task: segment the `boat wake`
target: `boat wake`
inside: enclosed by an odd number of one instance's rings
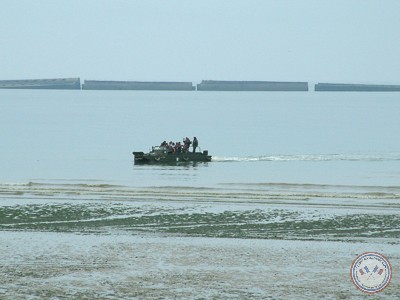
[[[400,161],[400,153],[386,153],[384,154],[308,154],[286,155],[270,155],[250,156],[238,157],[234,156],[230,157],[218,156],[213,156],[212,161],[215,162],[248,162],[271,161]]]

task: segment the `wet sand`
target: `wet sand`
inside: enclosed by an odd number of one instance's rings
[[[372,298],[356,289],[349,279],[350,266],[357,255],[367,251],[377,251],[385,254],[391,262],[393,269],[393,278],[391,284],[383,292],[379,293],[379,299],[394,299],[400,297],[399,270],[399,246],[371,242],[367,243],[352,243],[328,241],[296,241],[163,236],[159,235],[127,235],[123,233],[108,235],[44,232],[0,232],[0,245],[1,260],[0,269],[0,299],[41,299],[45,298],[60,299],[70,298],[89,299],[278,299],[368,299]]]

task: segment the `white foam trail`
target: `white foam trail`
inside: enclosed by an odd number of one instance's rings
[[[257,156],[233,157],[213,156],[212,161],[215,162],[241,162],[264,161],[391,161],[400,160],[400,153],[391,153],[387,154],[310,154],[288,155],[265,155]]]

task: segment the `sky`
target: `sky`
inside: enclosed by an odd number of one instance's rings
[[[0,0],[0,80],[79,77],[83,80],[184,81],[199,82],[203,80],[259,80],[360,83],[400,84],[400,0],[170,0]]]

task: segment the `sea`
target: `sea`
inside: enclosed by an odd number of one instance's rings
[[[1,164],[0,179],[2,183],[68,183],[73,182],[80,183],[97,182],[138,187],[180,186],[197,187],[217,187],[222,184],[267,183],[363,186],[387,186],[398,185],[400,181],[400,141],[398,137],[400,126],[400,99],[397,93],[235,92],[108,91],[0,90]],[[134,165],[132,151],[146,151],[164,141],[181,141],[186,137],[192,138],[198,137],[200,150],[208,150],[213,159],[211,163],[172,167]]]
[[[0,234],[2,251],[20,259],[1,259],[1,271],[8,276],[1,278],[0,298],[83,297],[93,296],[110,299],[125,297],[152,298],[226,298],[263,298],[270,294],[272,299],[284,297],[319,299],[328,293],[334,297],[361,296],[348,277],[348,271],[355,256],[362,251],[381,251],[397,263],[398,255],[394,249],[399,246],[400,196],[400,97],[399,93],[337,92],[238,92],[36,90],[0,90]],[[315,295],[319,285],[313,275],[328,276],[324,269],[327,262],[310,257],[304,259],[313,265],[313,273],[309,273],[306,266],[299,262],[276,271],[283,283],[273,288],[267,266],[253,274],[252,267],[263,265],[261,261],[238,259],[244,264],[236,268],[246,270],[241,276],[249,281],[266,271],[266,280],[253,289],[240,285],[242,280],[229,277],[220,278],[221,270],[202,247],[210,242],[217,249],[236,249],[225,243],[238,240],[258,242],[259,254],[279,240],[285,245],[272,251],[310,251],[331,253],[345,245],[335,261],[341,261],[345,273],[335,273],[340,288],[333,284]],[[87,265],[85,271],[92,276],[108,276],[102,287],[82,276],[80,269],[57,267],[63,259],[74,261],[88,259],[90,250],[102,245],[108,250],[94,254],[99,260],[120,255],[125,242],[104,240],[104,244],[88,244],[89,249],[75,248],[65,251],[65,243],[80,243],[83,235],[98,241],[110,237],[147,238],[154,251],[176,259],[170,247],[186,238],[196,242],[189,247],[204,250],[203,260],[186,268],[170,265],[168,271],[182,276],[181,280],[170,282],[158,274],[166,269],[158,263],[138,262],[133,272],[121,261],[116,263],[136,285],[132,290],[125,279],[110,279],[117,265],[104,264],[101,272],[94,263]],[[135,165],[132,151],[147,151],[165,141],[181,142],[185,137],[198,137],[200,151],[207,150],[212,157],[212,162],[167,165]],[[310,280],[289,293],[285,288],[295,283],[295,277],[288,279],[285,272],[291,267]],[[52,274],[35,273],[46,254],[53,258]],[[386,290],[388,298],[398,296],[399,279]],[[190,281],[188,276],[203,275],[208,272],[214,277],[212,283],[208,280]],[[25,247],[34,247],[42,255],[40,259]],[[47,253],[44,245],[50,240],[53,249]],[[188,256],[181,246],[179,261]],[[225,275],[229,273],[228,265],[223,265]],[[80,290],[76,290],[76,279],[80,280]],[[50,275],[59,281],[49,281]]]

